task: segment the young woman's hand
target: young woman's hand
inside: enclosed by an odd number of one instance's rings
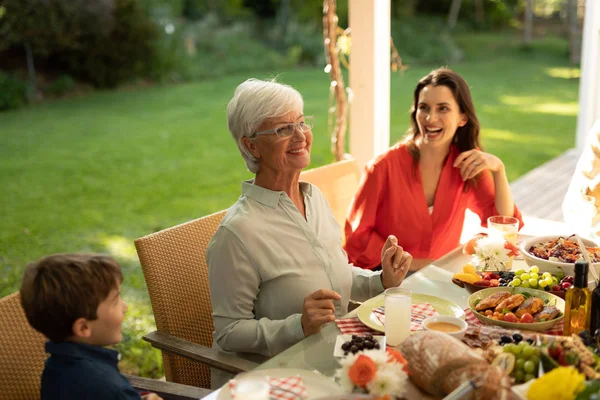
[[[397,238],[393,235],[390,235],[387,239],[382,249],[382,273],[381,277],[382,283],[385,289],[399,286],[405,277],[410,267],[412,260],[412,255],[404,250],[398,244]]]
[[[491,170],[493,172],[497,172],[504,169],[504,165],[500,159],[492,154],[473,149],[468,151],[462,152],[455,161],[453,166],[460,169],[461,176],[464,181],[471,179],[478,175],[481,172],[487,169]]]

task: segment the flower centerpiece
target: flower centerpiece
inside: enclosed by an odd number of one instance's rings
[[[463,250],[465,253],[471,255],[471,263],[478,269],[482,271],[506,271],[512,256],[518,255],[518,250],[515,245],[505,240],[501,240],[487,236],[476,238],[469,241],[465,246]]]
[[[399,351],[388,347],[386,350],[365,350],[355,354],[349,354],[340,361],[341,368],[337,370],[336,375],[339,383],[345,391],[349,392],[367,393],[376,396],[381,400],[391,400],[404,394],[407,382],[408,374],[406,367],[407,362]]]

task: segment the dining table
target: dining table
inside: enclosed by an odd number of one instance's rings
[[[341,332],[336,323],[329,323],[319,333],[309,336],[258,366],[254,371],[280,369],[299,369],[317,372],[328,377],[333,377],[340,365],[338,361],[333,355],[337,337]],[[470,295],[466,290],[452,283],[452,275],[461,271],[463,266],[470,262],[470,256],[463,253],[461,245],[450,252],[408,277],[402,283],[400,287],[410,289],[413,294],[420,294],[438,297],[455,304],[462,309],[468,309],[468,299]],[[420,390],[410,380],[404,397],[409,400],[418,399],[435,399]],[[527,269],[528,267],[523,257],[515,257],[511,270]],[[222,387],[203,398],[207,400],[217,400]],[[342,318],[356,318],[358,309],[354,309]],[[519,241],[527,237],[519,234]]]

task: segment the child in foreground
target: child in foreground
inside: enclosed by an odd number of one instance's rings
[[[119,352],[104,347],[118,343],[122,340],[121,326],[128,306],[120,297],[120,286],[123,278],[119,264],[108,256],[89,254],[58,254],[45,257],[27,266],[20,291],[22,305],[30,325],[49,339],[45,347],[50,356],[46,361],[41,380],[41,400],[76,399],[127,399],[162,400],[157,394],[140,395],[118,370]]]

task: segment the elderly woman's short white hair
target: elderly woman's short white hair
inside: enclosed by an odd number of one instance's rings
[[[244,159],[249,170],[254,173],[259,172],[259,164],[258,159],[254,157],[244,145],[242,141],[243,137],[252,137],[263,122],[268,119],[279,117],[294,111],[303,111],[303,100],[301,94],[291,86],[279,83],[274,80],[266,81],[255,79],[248,79],[237,87],[227,107],[228,127]]]

